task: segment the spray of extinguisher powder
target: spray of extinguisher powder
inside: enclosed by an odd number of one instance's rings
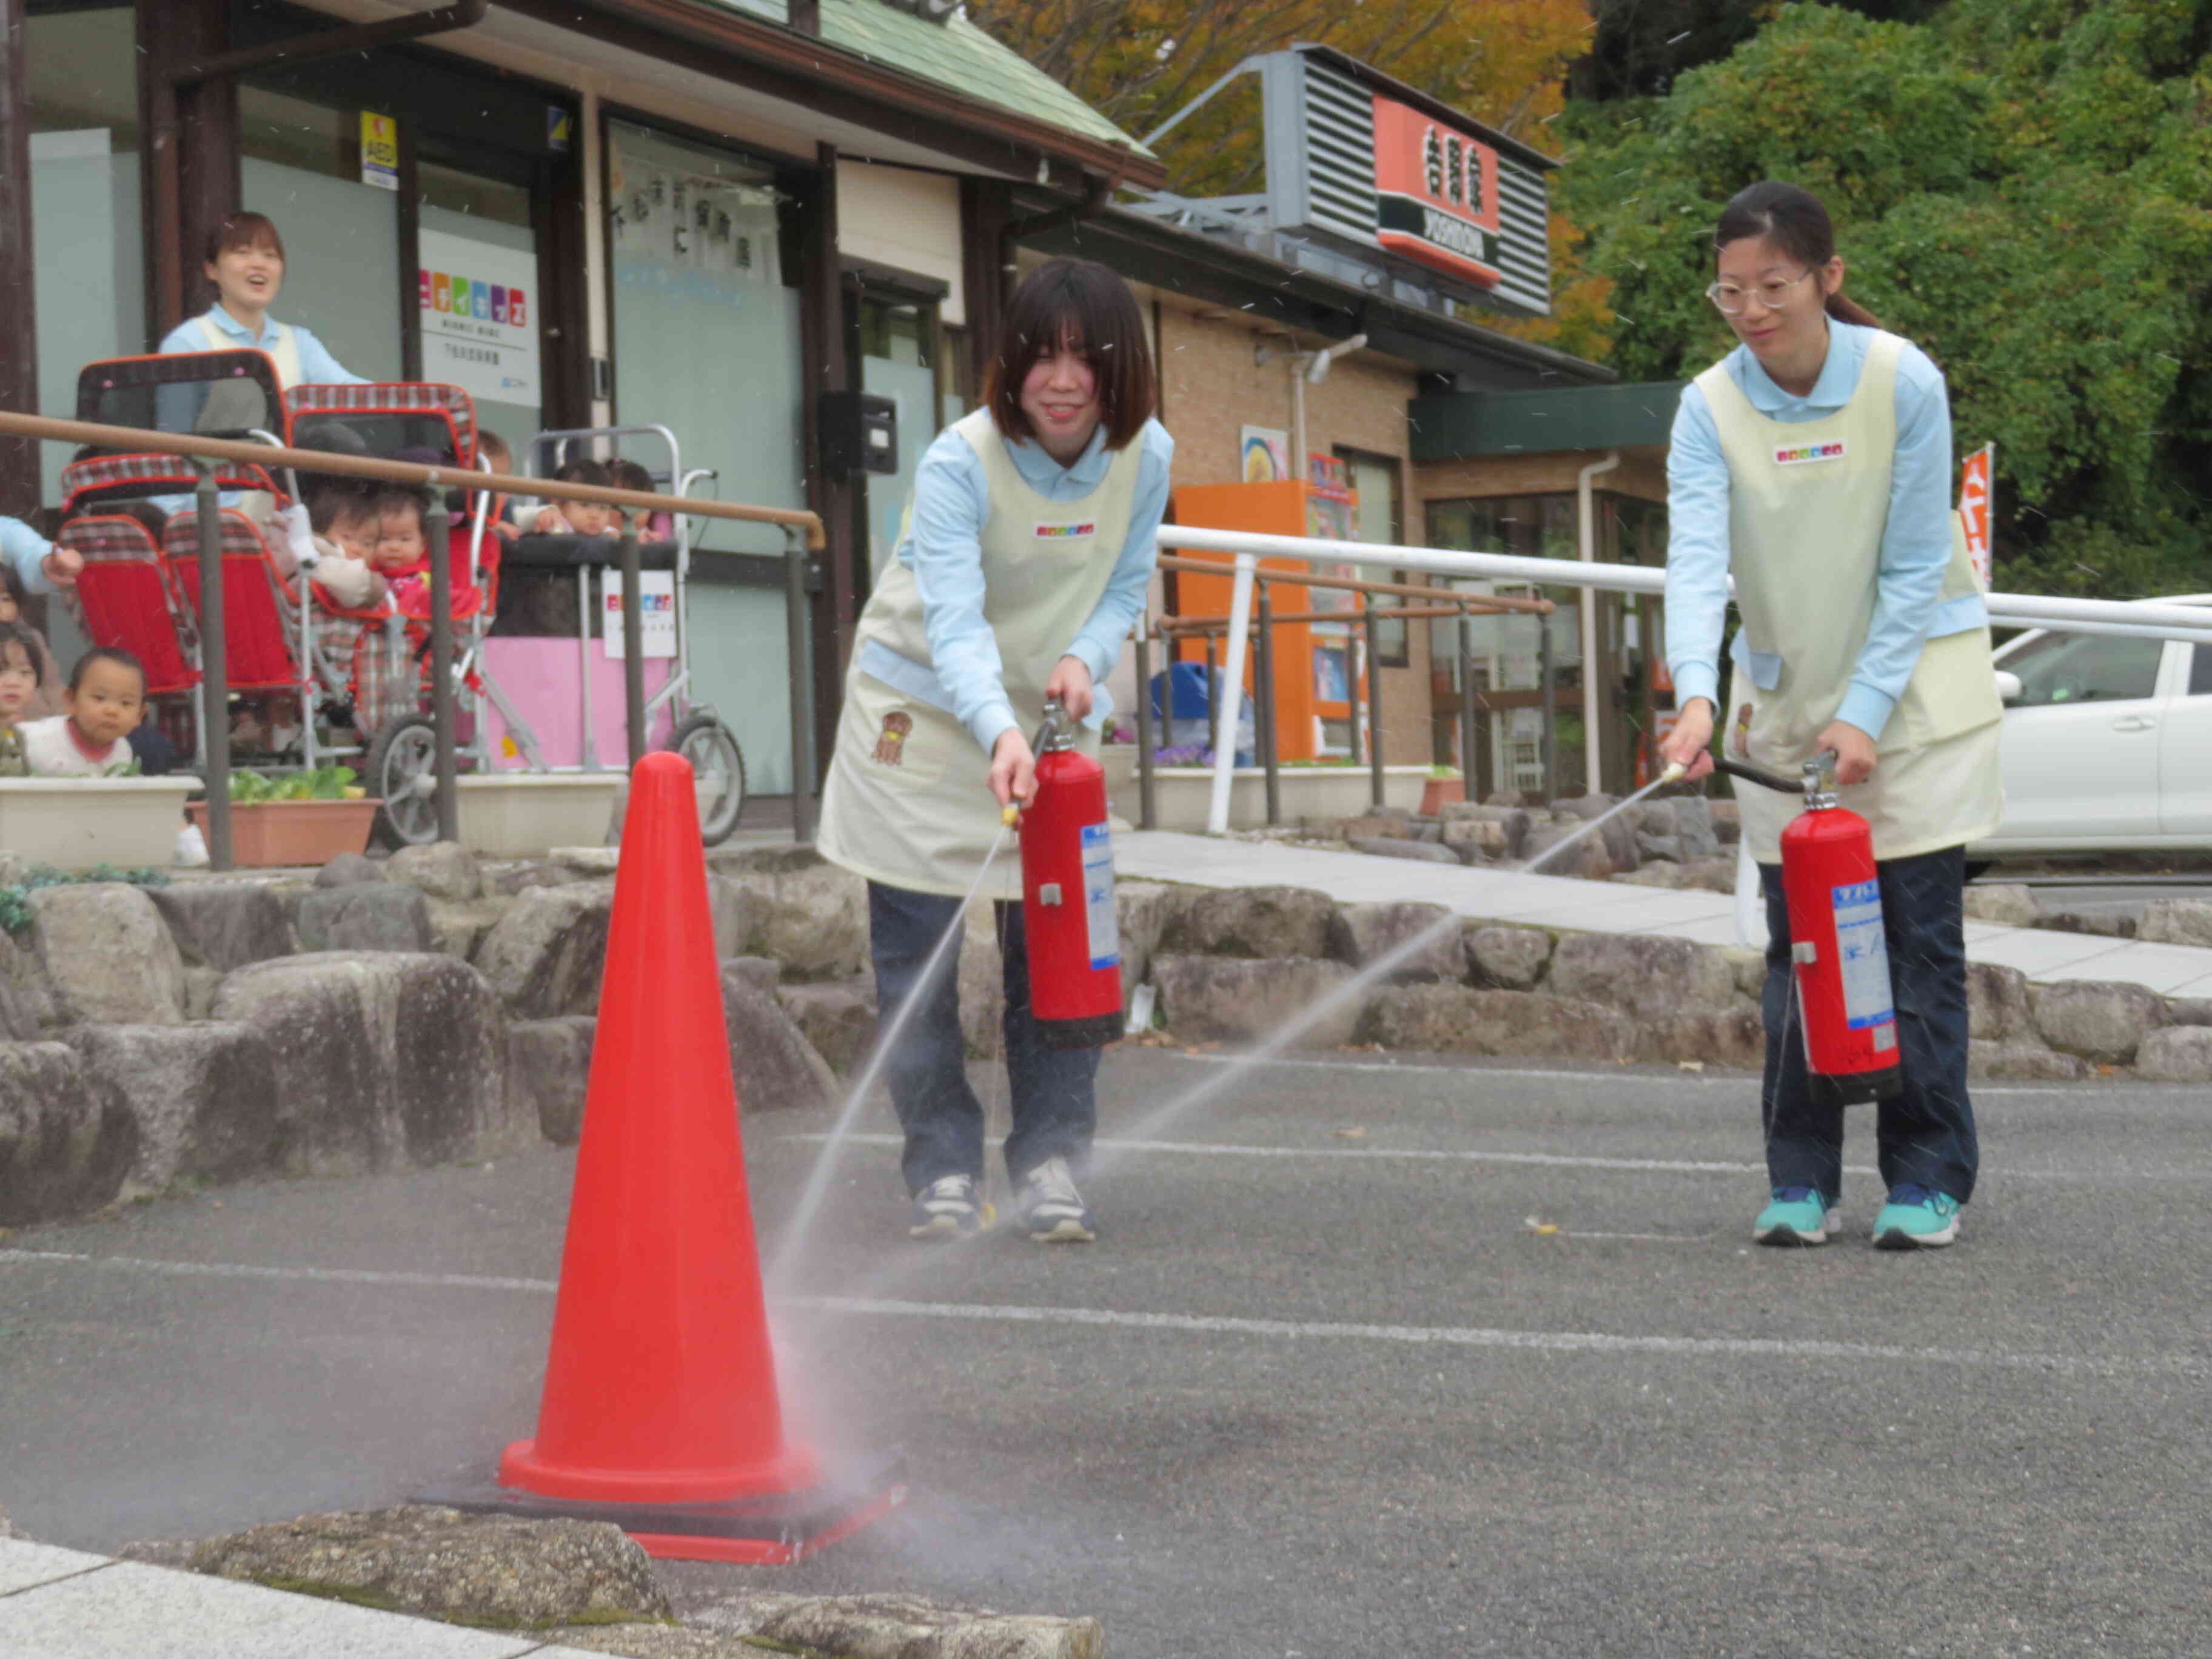
[[[1103,766],[1075,750],[1073,726],[1059,702],[1049,702],[1036,744],[1036,783],[1019,823],[1024,914],[1032,1014],[1046,1045],[1058,1048],[1092,1048],[1111,1042],[1122,1033],[1122,995],[1107,792]]]

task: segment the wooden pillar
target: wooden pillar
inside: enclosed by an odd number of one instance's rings
[[[851,372],[847,349],[842,274],[838,252],[836,148],[825,143],[817,147],[817,169],[808,199],[800,210],[803,390],[802,405],[807,504],[823,521],[826,544],[817,565],[818,586],[814,597],[814,682],[817,754],[824,764],[833,748],[844,672],[858,613],[855,521],[857,491],[854,480],[833,477],[822,462],[820,408],[823,392],[849,390]],[[803,790],[818,788],[819,777],[799,781]]]
[[[1012,217],[1012,185],[1006,181],[964,175],[960,182],[963,302],[966,316],[974,386],[981,398],[989,367],[999,349],[999,337],[1011,290],[1007,263],[1012,256],[1005,234]]]
[[[212,303],[213,291],[202,275],[204,245],[209,229],[240,205],[240,118],[236,84],[227,77],[177,87],[177,70],[228,45],[226,0],[137,0],[143,219],[148,233],[145,250],[148,344],[150,349],[171,327]]]
[[[27,0],[0,0],[0,289],[11,301],[0,313],[0,407],[19,411],[73,414],[74,410],[40,410],[33,245],[28,94],[28,35]],[[40,445],[33,439],[0,439],[0,513],[21,518],[34,509],[40,498]]]

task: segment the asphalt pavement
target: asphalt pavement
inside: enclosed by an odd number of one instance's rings
[[[1097,1246],[1039,1248],[1007,1231],[956,1248],[909,1244],[884,1110],[850,1145],[775,1317],[792,1424],[822,1449],[902,1449],[914,1494],[899,1514],[794,1569],[669,1565],[669,1582],[695,1609],[744,1587],[912,1590],[1010,1609],[1100,1615],[1115,1658],[1320,1659],[1320,1656],[2179,1656],[2212,1652],[2205,1608],[2212,1522],[2211,1139],[2203,1091],[2142,1085],[1980,1090],[1985,1177],[1954,1249],[1915,1256],[1872,1251],[1871,1121],[1854,1111],[1844,1239],[1813,1252],[1754,1249],[1747,1232],[1762,1195],[1753,1080],[1739,1075],[1490,1066],[1342,1054],[1231,1072],[1220,1057],[1124,1048],[1105,1063]],[[221,1188],[0,1240],[0,1504],[30,1537],[103,1552],[133,1538],[208,1534],[323,1508],[363,1508],[474,1474],[533,1424],[573,1155],[549,1149],[485,1167]],[[829,1127],[826,1115],[759,1112],[746,1125],[757,1229],[769,1250]]]

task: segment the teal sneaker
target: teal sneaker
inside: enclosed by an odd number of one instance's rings
[[[1771,1200],[1754,1222],[1753,1238],[1759,1244],[1776,1246],[1811,1246],[1824,1243],[1840,1218],[1818,1189],[1808,1187],[1778,1187],[1771,1190]]]
[[[1909,1182],[1893,1188],[1874,1225],[1873,1243],[1878,1249],[1898,1250],[1940,1248],[1951,1244],[1958,1236],[1960,1203],[1939,1190]]]

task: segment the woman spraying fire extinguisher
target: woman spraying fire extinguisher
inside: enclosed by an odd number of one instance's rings
[[[1153,417],[1155,375],[1140,311],[1126,283],[1097,263],[1059,258],[1036,268],[1016,290],[979,410],[940,433],[921,463],[899,538],[860,620],[817,838],[824,856],[869,879],[872,954],[885,1029],[908,998],[920,998],[887,1062],[890,1090],[905,1138],[902,1170],[912,1201],[909,1231],[916,1238],[958,1238],[982,1228],[983,1112],[966,1076],[956,974],[942,969],[923,984],[927,963],[984,872],[1006,807],[1030,800],[1038,772],[1030,742],[1050,700],[1082,727],[1074,741],[1095,749],[1097,728],[1112,705],[1101,688],[1148,592],[1166,501],[1173,441]],[[1097,1224],[1078,1186],[1092,1148],[1097,1047],[1055,1047],[1033,1014],[1020,866],[1008,857],[988,872],[1004,963],[1006,1057],[1012,1081],[1012,1128],[1004,1150],[1022,1227],[1042,1242],[1091,1242]]]
[[[1961,915],[1966,844],[1996,829],[2002,812],[1996,694],[1984,606],[1950,508],[1951,441],[1946,386],[1933,362],[1840,293],[1844,270],[1823,204],[1794,185],[1763,181],[1737,194],[1720,217],[1711,298],[1742,344],[1683,390],[1669,456],[1668,658],[1682,712],[1661,752],[1694,777],[1711,772],[1728,577],[1734,575],[1741,620],[1723,754],[1788,775],[1831,750],[1842,803],[1870,824],[1902,1088],[1877,1106],[1878,1162],[1888,1194],[1872,1231],[1877,1247],[1915,1249],[1950,1244],[1975,1183],[1979,1154],[1966,1082],[1968,1014]],[[1766,1244],[1820,1244],[1838,1225],[1844,1108],[1808,1073],[1783,877],[1781,837],[1800,807],[1783,796],[1738,789],[1743,837],[1760,867],[1770,930],[1763,1011],[1766,1044],[1762,1109],[1771,1194],[1753,1235]]]

